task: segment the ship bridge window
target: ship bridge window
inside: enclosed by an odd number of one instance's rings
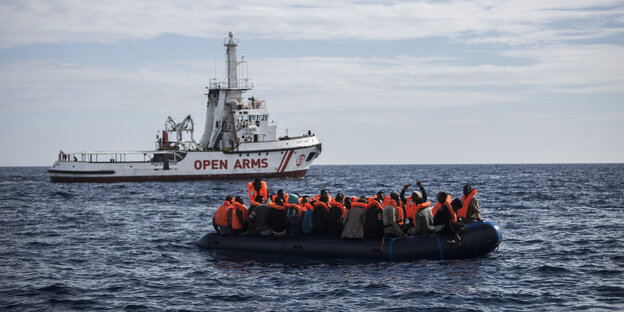
[[[267,119],[267,115],[263,115],[261,116],[262,118],[261,119],[262,121],[266,121]]]

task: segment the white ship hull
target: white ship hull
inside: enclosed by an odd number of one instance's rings
[[[313,160],[317,158],[321,151],[321,144],[315,136],[310,136],[279,141],[250,143],[241,144],[237,150],[229,151],[170,151],[170,153],[177,153],[184,158],[178,160],[154,161],[153,159],[145,161],[119,161],[109,155],[122,155],[124,152],[114,153],[80,153],[81,158],[76,161],[68,160],[55,162],[49,171],[51,182],[129,182],[152,181],[177,181],[227,179],[243,179],[285,177],[304,177]],[[99,158],[91,157],[83,157],[87,155],[99,155]]]
[[[161,136],[157,136],[156,149],[152,151],[120,152],[93,152],[65,153],[60,150],[58,159],[48,171],[52,182],[124,182],[147,181],[178,181],[220,179],[240,179],[282,177],[304,177],[311,163],[321,154],[321,143],[309,129],[305,135],[289,137],[287,128],[283,137],[277,137],[277,123],[271,120],[264,100],[245,96],[245,93],[253,89],[253,82],[246,77],[238,79],[239,65],[246,64],[243,57],[238,61],[237,52],[238,41],[231,31],[223,42],[226,49],[226,81],[211,80],[208,87],[204,133],[198,143],[193,137],[194,123],[189,114],[182,122],[176,123],[170,115],[167,119]]]

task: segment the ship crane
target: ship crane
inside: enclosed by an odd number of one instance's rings
[[[173,143],[177,143],[182,149],[187,150],[193,150],[197,148],[197,143],[194,139],[193,135],[194,131],[194,122],[189,114],[182,122],[176,123],[174,119],[170,115],[167,119],[165,123],[165,133],[176,133],[176,141]],[[183,141],[183,132],[186,132],[190,134],[190,141]]]

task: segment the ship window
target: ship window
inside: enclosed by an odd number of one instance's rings
[[[267,115],[262,115],[262,121],[266,121],[267,119]]]
[[[312,160],[316,154],[316,152],[311,152],[307,158],[306,161],[308,162]]]

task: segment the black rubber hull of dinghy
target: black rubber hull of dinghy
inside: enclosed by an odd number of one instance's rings
[[[247,235],[238,235],[228,236],[210,233],[201,238],[197,243],[201,247],[214,250],[224,250],[248,253],[265,253],[277,256],[283,255],[316,258],[350,258],[406,261],[422,259],[463,259],[474,258],[486,255],[496,249],[502,240],[502,234],[498,226],[488,221],[481,221],[467,226],[466,230],[461,235],[461,245],[452,245],[445,242],[453,236],[433,234],[413,236],[404,239],[397,238],[389,239],[369,239],[359,240],[345,239],[319,238],[312,236],[299,236],[286,238],[266,237]]]

